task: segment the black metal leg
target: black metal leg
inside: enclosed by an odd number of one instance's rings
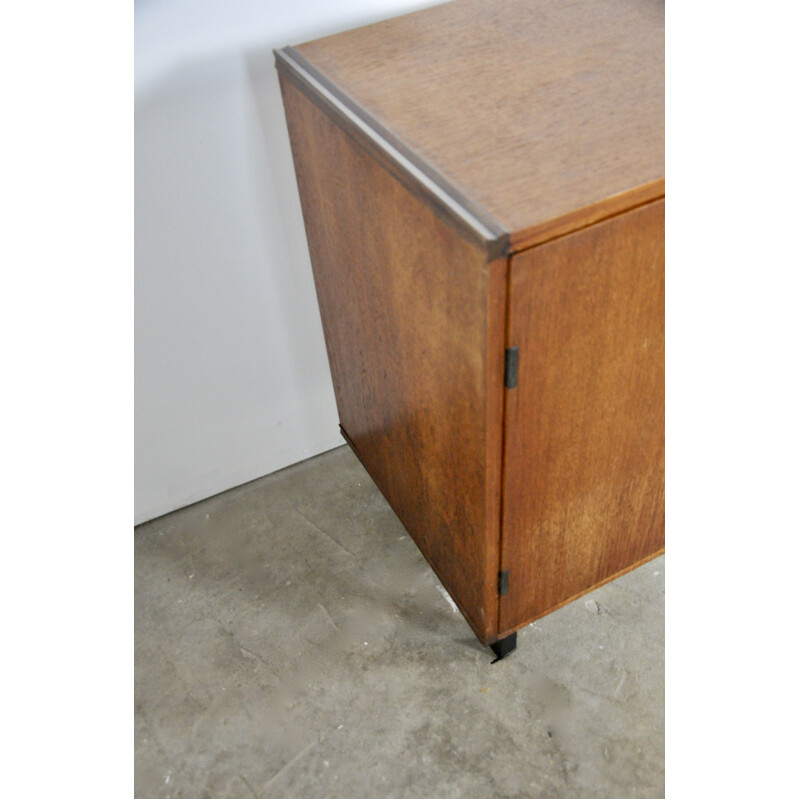
[[[516,649],[517,643],[517,633],[515,632],[490,645],[491,648],[497,657],[492,663],[495,663],[508,655]]]

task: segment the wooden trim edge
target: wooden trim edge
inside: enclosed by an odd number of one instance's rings
[[[276,67],[280,73],[290,79],[311,100],[371,155],[417,196],[431,206],[438,215],[485,249],[487,253],[487,262],[508,254],[510,237],[508,231],[484,209],[465,196],[429,163],[405,144],[331,81],[293,47],[285,47],[274,51]]]
[[[531,248],[579,231],[619,215],[664,198],[665,194],[665,178],[660,178],[629,190],[606,198],[590,205],[511,235],[508,254],[517,254]]]

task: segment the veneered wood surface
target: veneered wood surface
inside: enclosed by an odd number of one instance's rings
[[[656,0],[458,0],[450,3],[305,44],[295,48],[337,87],[511,233],[511,249],[516,251],[664,195],[664,3]]]
[[[518,388],[506,392],[506,416],[501,564],[510,572],[510,591],[500,602],[500,636],[514,630],[654,555],[664,547],[664,200],[660,200],[516,255],[511,258],[509,344],[520,348]]]
[[[289,81],[280,78],[319,303],[341,424],[363,463],[482,641],[494,641],[497,629],[502,412],[503,332],[507,259],[486,263],[485,250],[461,238],[375,161]]]

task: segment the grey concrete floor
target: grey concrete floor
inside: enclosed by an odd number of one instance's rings
[[[664,797],[664,558],[658,558],[520,631],[517,652],[493,665],[491,650],[480,645],[387,503],[348,448],[341,448],[137,527],[135,531],[136,598],[135,683],[135,797],[410,797],[415,798]]]

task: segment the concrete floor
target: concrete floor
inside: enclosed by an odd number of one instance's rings
[[[491,650],[480,645],[387,503],[349,450],[343,447],[138,527],[135,532],[136,596],[135,697],[135,797],[485,797],[664,797],[664,558],[658,558],[520,631],[518,651],[493,665]]]

